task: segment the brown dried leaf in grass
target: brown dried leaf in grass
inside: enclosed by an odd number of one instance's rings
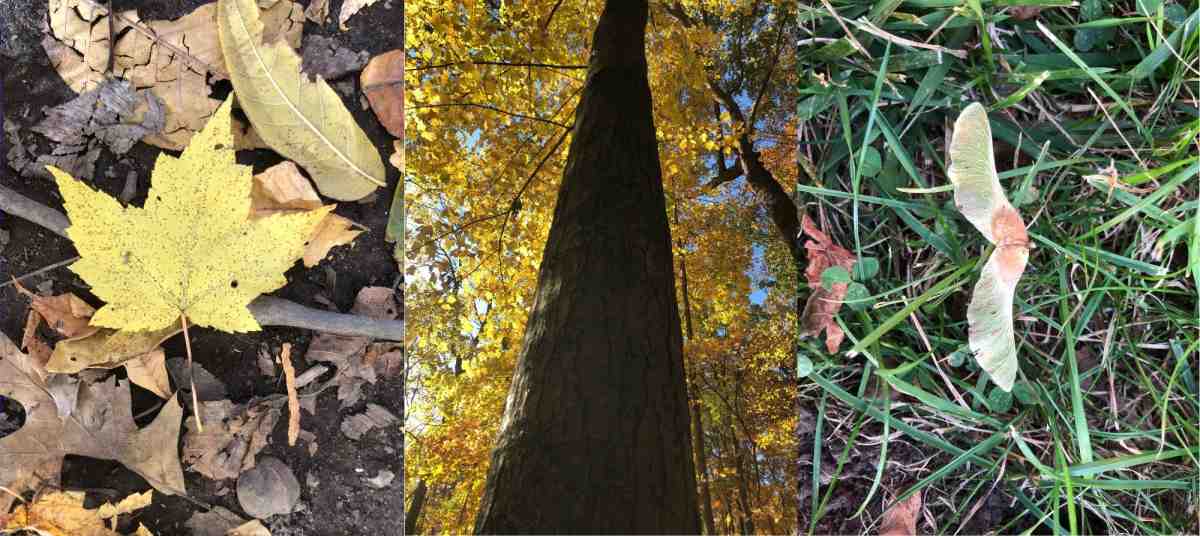
[[[194,420],[187,420],[187,432],[184,437],[183,460],[189,468],[211,479],[218,480],[234,478],[255,465],[255,457],[266,445],[269,437],[280,416],[286,397],[273,396],[268,398],[254,399],[245,404],[237,405],[228,400],[201,402],[199,410],[202,422],[207,423],[202,433],[197,431]]]
[[[816,336],[824,329],[826,340],[826,348],[832,354],[836,353],[844,337],[844,333],[833,318],[840,309],[848,288],[847,283],[835,283],[827,290],[822,283],[821,276],[826,269],[835,266],[840,266],[852,272],[856,258],[854,254],[833,242],[828,235],[820,231],[808,215],[804,214],[802,218],[802,231],[811,238],[804,245],[809,262],[805,274],[811,292],[801,316],[801,337]]]
[[[360,77],[360,84],[375,115],[392,136],[403,139],[404,135],[404,77],[405,53],[403,49],[395,49],[375,56],[368,62]]]
[[[922,499],[921,492],[917,491],[906,500],[896,504],[884,514],[880,526],[879,536],[905,536],[917,534],[916,527],[922,507]]]

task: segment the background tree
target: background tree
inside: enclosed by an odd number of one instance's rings
[[[409,225],[406,299],[412,314],[429,320],[410,327],[409,482],[425,477],[429,489],[420,528],[428,532],[472,531],[493,446],[524,333],[571,136],[569,131],[584,84],[590,37],[600,14],[596,3],[546,0],[511,10],[487,5],[412,1],[408,3],[409,93],[407,184]],[[736,454],[728,427],[745,425],[735,433],[745,447],[748,507],[756,530],[791,531],[795,517],[795,475],[780,469],[795,465],[792,335],[795,329],[796,273],[790,245],[771,218],[767,198],[737,171],[739,139],[744,133],[774,181],[790,190],[795,181],[794,136],[787,119],[794,113],[794,6],[791,2],[710,1],[671,6],[652,2],[646,36],[648,72],[682,317],[684,298],[682,275],[686,268],[694,333],[685,335],[684,356],[691,397],[700,407],[714,525],[722,532],[743,512],[722,494],[736,488]],[[742,110],[741,123],[719,102],[708,82],[718,80]],[[751,129],[739,129],[758,100]],[[726,405],[714,391],[742,399]],[[740,369],[742,389],[729,386]],[[667,8],[696,21],[686,25]],[[732,341],[744,341],[736,353]]]

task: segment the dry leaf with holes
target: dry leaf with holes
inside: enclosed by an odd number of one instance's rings
[[[971,103],[955,122],[950,148],[950,163],[948,174],[954,186],[956,206],[966,219],[996,247],[988,260],[974,289],[968,308],[969,345],[978,363],[996,385],[1005,391],[1011,391],[1018,367],[1012,312],[1016,286],[1026,268],[1030,245],[1025,225],[1016,209],[1007,200],[995,167],[990,126],[985,109],[978,103]]]
[[[92,316],[92,325],[136,331],[159,330],[180,322],[182,316],[192,323],[229,332],[257,331],[261,327],[245,306],[257,296],[283,286],[287,281],[283,274],[304,252],[304,240],[333,207],[271,216],[249,222],[251,179],[249,166],[236,165],[230,128],[230,101],[226,101],[179,158],[160,154],[144,207],[122,207],[116,200],[89,187],[52,167],[71,223],[66,232],[82,257],[70,268],[92,286],[92,292],[107,303]]]
[[[97,509],[84,508],[85,493],[81,491],[60,491],[38,496],[33,503],[19,505],[2,528],[7,531],[30,531],[45,536],[121,536],[109,527],[115,527],[115,517],[119,515],[129,513],[150,505],[152,492],[136,493],[125,498],[116,505],[105,503]],[[152,535],[144,526],[139,525],[135,536]]]
[[[56,402],[42,381],[26,367],[27,357],[20,353],[8,338],[0,334],[0,395],[16,399],[26,410],[25,426],[10,435],[0,438],[0,478],[0,485],[18,493],[42,485],[58,485],[63,456],[71,454],[118,461],[144,478],[159,491],[168,494],[186,494],[177,449],[163,447],[177,444],[182,408],[174,398],[169,399],[151,424],[139,430],[131,413],[131,398],[128,383],[112,378],[96,383],[79,385],[77,400],[69,418],[61,418]],[[0,494],[0,506],[7,510],[6,494]]]
[[[840,309],[848,289],[848,283],[835,283],[827,290],[822,283],[821,276],[826,269],[835,266],[840,266],[851,272],[856,258],[854,254],[833,242],[829,236],[818,228],[808,215],[804,214],[802,218],[802,231],[811,238],[804,245],[809,262],[805,274],[811,292],[801,316],[800,337],[816,336],[825,330],[826,348],[830,354],[836,353],[844,337],[844,332],[837,324],[834,317]]]
[[[222,102],[211,97],[210,81],[228,78],[217,33],[216,4],[212,1],[175,20],[142,21],[135,10],[119,12],[114,20],[113,75],[131,81],[138,90],[148,88],[165,103],[166,123],[162,134],[146,137],[145,142],[167,149],[181,150],[209,119]],[[107,3],[100,0],[50,0],[48,11],[48,34],[43,40],[43,46],[56,70],[75,92],[83,93],[104,80],[110,53]],[[288,0],[281,0],[262,10],[261,17],[267,25],[266,40],[281,39],[293,48],[299,47],[303,25],[302,6]],[[239,124],[234,130],[241,136],[245,127]]]

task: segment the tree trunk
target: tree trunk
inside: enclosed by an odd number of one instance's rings
[[[700,479],[700,499],[703,510],[703,518],[705,534],[712,535],[717,534],[713,515],[711,493],[707,465],[707,453],[705,445],[702,418],[698,399],[693,402],[691,408],[697,469]]]
[[[587,80],[577,110],[573,138],[539,274],[538,285],[492,459],[475,529],[479,533],[696,533],[700,530],[682,355],[682,343],[667,218],[646,67],[644,34],[648,16],[647,1],[613,1],[606,5],[595,30]]]
[[[425,499],[427,490],[425,480],[421,478],[418,482],[413,492],[413,497],[405,518],[405,534],[410,535],[416,534],[419,517],[421,513]]]

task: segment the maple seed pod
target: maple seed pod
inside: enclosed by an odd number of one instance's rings
[[[976,360],[996,385],[1005,391],[1011,391],[1018,367],[1012,311],[1016,286],[1027,265],[1030,244],[1025,225],[1016,209],[1007,200],[995,168],[990,126],[983,106],[973,102],[960,115],[955,123],[949,152],[951,161],[948,172],[955,194],[955,205],[967,220],[996,247],[987,261],[975,286],[967,312],[969,345]]]

